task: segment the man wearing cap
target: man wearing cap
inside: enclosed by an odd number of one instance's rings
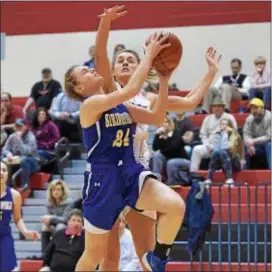
[[[266,63],[266,58],[260,56],[255,59],[254,62],[256,69],[256,70],[251,76],[250,80],[251,88],[249,92],[249,98],[250,100],[256,97],[259,98],[264,101],[265,108],[269,110],[270,110],[271,104],[271,74],[270,69],[265,69]]]
[[[32,173],[36,172],[39,168],[39,164],[38,162],[39,158],[37,150],[37,146],[36,139],[33,133],[27,127],[25,119],[18,118],[16,119],[14,128],[15,132],[10,135],[6,141],[4,146],[2,150],[2,158],[7,158],[8,162],[13,160],[13,156],[20,156],[20,163],[23,170],[22,173],[22,185],[25,186],[28,182]]]
[[[254,159],[255,155],[262,155],[266,157],[268,168],[271,169],[271,112],[264,109],[264,104],[262,100],[258,98],[254,98],[249,102],[251,114],[247,118],[243,130],[244,141],[246,148],[246,165],[248,169],[251,167],[251,161]]]
[[[231,120],[235,129],[237,129],[237,123],[234,117],[230,114],[225,111],[225,106],[223,102],[220,97],[216,97],[212,104],[212,109],[213,113],[206,116],[202,124],[199,135],[203,145],[194,146],[191,159],[190,172],[194,172],[198,171],[201,163],[201,160],[204,159],[210,158],[213,150],[213,138],[220,123],[222,119],[226,119]]]
[[[41,107],[48,109],[50,108],[53,98],[57,96],[62,89],[61,85],[58,81],[53,79],[52,76],[52,72],[50,68],[44,68],[42,71],[42,81],[36,82],[32,88],[31,93],[23,109],[24,113],[26,113],[30,106],[35,102],[36,104],[36,108]]]

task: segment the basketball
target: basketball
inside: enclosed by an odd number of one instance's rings
[[[172,70],[176,68],[180,62],[181,58],[182,58],[183,48],[182,44],[180,40],[175,34],[169,32],[169,36],[165,43],[171,43],[171,46],[162,50],[159,54],[154,60],[152,66],[158,71],[163,74],[164,73],[170,70]],[[147,46],[151,38],[151,36],[147,40],[146,44]]]

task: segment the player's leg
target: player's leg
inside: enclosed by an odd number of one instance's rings
[[[185,210],[185,204],[182,198],[173,190],[164,184],[159,182],[153,178],[147,177],[145,181],[139,197],[136,204],[136,208],[142,210],[151,210],[156,211],[161,213],[161,214],[157,222],[157,239],[166,244],[172,244],[178,232],[184,216]]]
[[[118,219],[110,232],[108,239],[108,246],[105,254],[102,261],[100,262],[99,267],[99,271],[119,271],[120,251],[120,237],[119,233],[120,225],[120,220]]]
[[[107,165],[92,165],[91,170],[93,172],[87,171],[84,174],[85,181],[83,191],[83,209],[84,217],[85,239],[85,249],[76,267],[76,271],[96,271],[97,265],[101,263],[105,256],[107,251],[109,235],[120,213],[124,208],[121,194],[117,193],[116,190],[120,185],[120,173],[118,168]]]
[[[156,217],[151,218],[153,216],[148,216],[131,209],[127,214],[125,217],[126,221],[128,225],[132,235],[135,248],[137,254],[142,267],[143,271],[148,271],[148,268],[144,266],[143,262],[142,261],[143,256],[146,252],[153,251],[155,246],[155,233],[156,221]],[[155,214],[155,217],[156,216],[156,212],[149,212]],[[138,231],[140,230],[145,230],[143,231]]]
[[[80,272],[81,271],[95,271],[97,267],[97,266],[104,257],[105,256],[108,244],[109,232],[101,233],[95,233],[97,234],[92,233],[85,229],[85,248],[83,253],[76,266],[76,271]]]
[[[156,211],[161,213],[158,219],[157,224],[157,232],[156,243],[155,247],[154,252],[150,253],[144,255],[143,261],[146,267],[150,270],[165,271],[165,266],[173,243],[182,223],[185,212],[185,204],[181,197],[174,191],[170,188],[164,184],[159,182],[153,178],[147,177],[144,183],[138,199],[135,205],[137,209],[142,210],[147,210]]]

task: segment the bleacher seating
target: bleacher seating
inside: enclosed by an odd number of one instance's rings
[[[247,238],[246,232],[247,228],[249,209],[251,217],[250,230],[251,234],[254,235],[254,220],[257,215],[258,233],[263,233],[265,222],[270,226],[267,230],[268,242],[271,236],[269,230],[271,226],[271,216],[264,213],[271,208],[271,193],[269,189],[265,199],[269,200],[268,205],[264,206],[265,192],[263,187],[258,185],[265,181],[269,181],[271,171],[261,171],[242,171],[236,176],[239,182],[247,182],[248,185],[229,189],[225,187],[216,186],[211,189],[211,194],[215,210],[215,215],[213,220],[212,229],[210,236],[213,240],[213,244],[212,249],[214,262],[211,266],[215,269],[219,268],[217,252],[218,246],[219,219],[221,221],[222,249],[222,262],[221,271],[226,270],[227,254],[228,229],[231,228],[232,239],[234,239],[231,257],[238,262],[237,255],[237,230],[238,226],[237,221],[240,220],[241,239],[242,243],[241,246],[247,253],[245,242]],[[33,179],[32,183],[32,196],[24,200],[23,213],[27,225],[37,230],[40,230],[40,217],[45,211],[47,181],[42,174],[42,182],[37,178]],[[81,189],[83,185],[83,174],[85,167],[85,162],[86,154],[84,154],[80,160],[74,160],[70,161],[69,166],[64,169],[64,179],[69,186],[71,192],[70,199],[77,199],[81,194]],[[172,252],[174,262],[168,265],[168,270],[188,271],[189,264],[188,254],[183,250],[186,243],[186,236],[182,228],[174,245]],[[12,228],[15,239],[15,244],[18,258],[22,259],[33,255],[40,256],[40,241],[34,242],[20,241],[17,231],[13,224]],[[42,265],[41,261],[30,261],[24,260],[21,264],[22,271],[37,271]],[[203,262],[202,271],[208,271],[208,258],[207,245],[203,252]],[[262,248],[263,238],[260,238],[258,258],[263,263],[263,250]],[[247,267],[246,258],[245,254],[242,254],[241,271],[245,271]],[[189,188],[180,188],[175,190],[185,198]],[[223,182],[224,178],[223,174],[219,172],[215,176],[215,182]],[[238,263],[232,263],[231,267],[234,271],[238,271]],[[250,206],[247,202],[249,195],[251,200]],[[206,171],[201,171],[202,175],[206,175]],[[259,263],[258,268],[263,267],[263,264]],[[256,200],[258,200],[258,207],[255,207]],[[249,251],[253,252],[253,246],[251,246]],[[254,264],[249,264],[251,270]],[[58,176],[52,176],[53,179]],[[258,189],[256,198],[256,189]],[[229,218],[230,213],[231,219]]]
[[[252,170],[250,171],[242,171],[234,174],[234,180],[239,183],[235,188],[225,187],[221,185],[225,180],[224,172],[215,172],[214,183],[209,190],[211,195],[215,211],[211,231],[203,251],[202,258],[203,262],[199,263],[198,260],[192,264],[188,255],[184,250],[184,246],[187,238],[183,229],[181,229],[176,239],[172,252],[173,262],[169,263],[167,267],[167,271],[265,271],[271,271],[271,264],[265,266],[264,249],[264,242],[271,249],[271,204],[271,190],[266,188],[270,185],[261,185],[271,180],[271,171],[265,170]],[[23,213],[26,225],[41,232],[40,216],[45,213],[46,193],[46,189],[50,180],[60,176],[43,173],[34,173],[31,178],[30,187],[27,192],[24,192],[24,200]],[[21,260],[21,271],[38,271],[42,266],[42,261],[36,260],[24,260],[32,255],[41,256],[41,246],[40,241],[32,242],[21,240],[18,232],[13,222],[12,225],[12,230],[15,241],[16,252],[19,260]],[[71,193],[70,198],[74,200],[81,196],[81,189],[83,185],[83,175],[85,168],[86,153],[82,155],[79,159],[69,161],[68,166],[63,169],[63,178],[69,186]],[[242,127],[248,114],[244,113],[238,113],[240,107],[247,108],[247,101],[233,101],[231,107],[231,112],[233,112],[238,124],[239,129]],[[200,127],[206,115],[191,115],[190,118],[197,129]],[[14,97],[12,102],[23,106],[27,98],[25,97]],[[185,199],[189,188],[177,188],[176,191]],[[248,243],[248,234],[252,237],[259,236],[257,243],[258,249],[257,253],[253,243],[253,238],[250,238],[252,242]],[[151,145],[156,127],[150,127],[149,134],[148,144]],[[178,95],[185,96],[189,91],[171,91],[170,95]],[[198,171],[202,176],[207,177],[207,171]],[[271,252],[268,252],[267,261],[271,261]],[[231,236],[231,251],[228,242]],[[239,246],[241,248],[241,252],[236,251]],[[228,257],[231,257],[231,263],[228,263]],[[247,258],[249,253],[250,257],[249,263]],[[255,257],[258,262],[254,265]]]

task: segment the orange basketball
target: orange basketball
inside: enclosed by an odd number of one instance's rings
[[[170,70],[172,70],[176,68],[180,62],[181,58],[182,58],[183,48],[182,44],[180,40],[175,34],[169,32],[169,36],[165,43],[171,43],[171,46],[162,50],[159,54],[154,60],[153,63],[153,67],[157,70],[163,74],[164,73]],[[146,45],[148,44],[151,38],[151,36],[147,39]]]

